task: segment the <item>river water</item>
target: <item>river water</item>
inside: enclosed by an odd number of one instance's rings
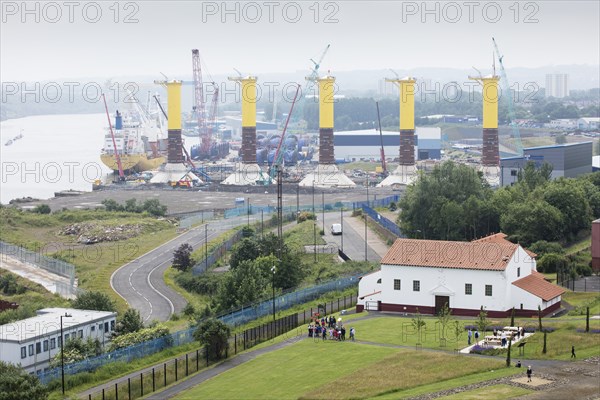
[[[93,183],[97,179],[107,180],[112,173],[99,159],[106,132],[107,120],[106,114],[77,114],[75,115],[46,115],[12,119],[0,122],[0,202],[5,205],[12,199],[30,196],[35,198],[46,199],[53,197],[55,192],[71,189],[91,192]],[[190,151],[191,146],[199,142],[198,138],[184,137],[186,148]],[[23,132],[23,138],[15,141],[9,146],[5,145],[7,141]]]

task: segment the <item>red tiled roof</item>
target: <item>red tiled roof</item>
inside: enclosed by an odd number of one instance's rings
[[[548,301],[566,292],[560,287],[549,282],[544,279],[542,274],[536,273],[531,274],[512,283],[512,284],[546,301]]]
[[[397,239],[394,244],[382,259],[380,263],[391,265],[404,265],[422,267],[431,267],[465,269],[504,271],[519,245],[506,241],[502,242],[488,241],[465,242],[407,239]]]
[[[472,241],[475,242],[482,242],[503,243],[513,243],[506,239],[507,235],[503,233],[498,233],[494,234]],[[537,256],[537,254],[525,248],[523,248],[526,253],[532,258],[538,257]]]

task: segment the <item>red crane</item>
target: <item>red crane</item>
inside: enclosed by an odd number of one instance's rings
[[[102,96],[105,107],[107,117],[110,131],[116,160],[118,168],[119,176],[119,180],[124,182],[125,178],[124,173],[121,162],[120,156],[117,148],[114,134],[110,117],[108,110],[106,101],[105,96],[103,93]]]
[[[209,154],[210,150],[211,138],[210,131],[206,122],[206,109],[204,99],[202,76],[200,57],[198,49],[192,49],[193,73],[195,92],[195,105],[193,109],[196,113],[198,121],[198,126],[201,142],[201,149],[200,154]]]

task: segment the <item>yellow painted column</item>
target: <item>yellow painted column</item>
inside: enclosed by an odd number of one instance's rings
[[[498,99],[499,101],[498,85],[499,77],[494,76],[489,78],[481,78],[480,80],[483,86],[483,127],[485,129],[498,129]]]
[[[242,113],[242,127],[256,127],[256,104],[257,100],[256,87],[257,77],[247,77],[241,79]]]
[[[415,93],[414,85],[416,80],[412,78],[397,80],[400,88],[400,130],[415,130],[414,115],[414,91]]]
[[[180,130],[182,125],[181,120],[181,91],[182,81],[168,81],[165,83],[167,90],[167,100],[168,130]]]
[[[318,79],[319,89],[319,127],[333,129],[334,125],[334,100],[335,78],[331,76],[326,76]]]

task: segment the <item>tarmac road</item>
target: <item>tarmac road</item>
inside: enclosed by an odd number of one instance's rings
[[[139,310],[144,322],[153,320],[164,321],[168,320],[173,313],[181,313],[188,301],[164,283],[163,275],[166,269],[171,265],[175,249],[184,243],[189,243],[195,250],[205,244],[205,234],[209,241],[234,226],[241,225],[247,222],[246,216],[231,219],[214,221],[201,225],[186,232],[126,264],[113,273],[111,277],[111,287],[118,294],[133,308]],[[256,215],[250,218],[251,223],[256,220]],[[208,229],[205,233],[205,225],[208,225]]]

